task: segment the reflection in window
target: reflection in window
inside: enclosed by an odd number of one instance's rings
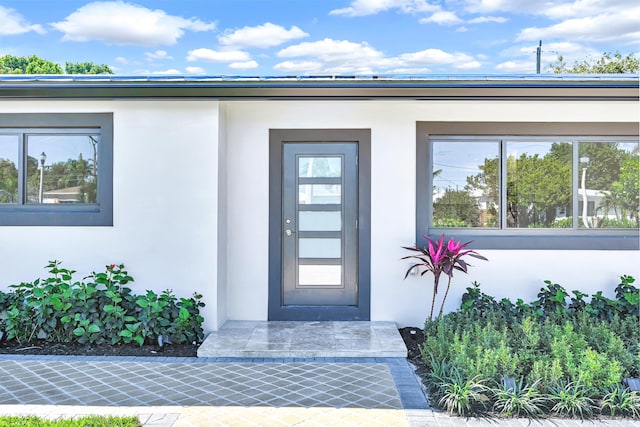
[[[299,157],[299,177],[340,177],[341,175],[342,157]]]
[[[563,228],[572,226],[569,221],[556,222],[558,213],[570,211],[572,200],[572,144],[564,142],[533,142],[520,141],[506,143],[507,151],[507,189],[506,212],[507,228],[551,228],[556,227]]]
[[[98,135],[28,135],[27,140],[27,203],[96,203],[97,197],[96,191],[97,187]]]
[[[640,203],[639,199],[640,143],[632,140],[539,137],[533,138],[508,137],[503,138],[491,137],[472,139],[464,136],[431,139],[431,177],[433,186],[431,194],[432,221],[430,226],[436,228],[461,227],[516,229],[639,229]]]
[[[579,204],[578,214],[579,218],[579,228],[638,228],[640,206],[639,197],[640,193],[639,182],[640,164],[639,162],[638,143],[602,142],[585,141],[579,143],[579,184],[577,189]]]
[[[0,204],[17,203],[18,199],[18,155],[19,139],[17,135],[0,135]]]
[[[434,141],[433,146],[433,222],[435,227],[497,227],[499,216],[499,187],[498,183],[499,171],[499,143],[495,141],[488,142]]]

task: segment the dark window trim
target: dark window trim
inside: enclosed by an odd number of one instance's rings
[[[513,136],[531,137],[536,136],[570,136],[639,137],[638,123],[623,122],[619,123],[539,122],[418,122],[416,129],[416,244],[424,247],[427,243],[425,235],[432,239],[438,239],[442,233],[464,241],[474,240],[470,247],[484,249],[578,250],[640,250],[640,237],[637,230],[552,230],[538,230],[534,232],[527,230],[440,228],[429,228],[428,218],[430,217],[431,197],[429,193],[421,190],[431,188],[429,140],[431,137],[448,136],[494,136],[498,137]]]
[[[360,320],[365,321],[370,319],[370,299],[371,289],[370,266],[371,229],[370,225],[371,205],[371,131],[367,129],[269,129],[269,275],[268,308],[269,320]],[[281,286],[282,276],[281,250],[282,246],[282,144],[287,141],[296,142],[358,142],[358,306],[329,306],[317,307],[313,312],[304,306],[282,306]]]
[[[98,146],[98,167],[99,175],[97,191],[98,199],[96,204],[22,205],[0,205],[0,226],[113,226],[113,113],[107,113],[11,113],[9,114],[0,114],[0,128],[23,129],[31,128],[54,129],[62,134],[67,129],[90,129],[100,133],[101,142]]]

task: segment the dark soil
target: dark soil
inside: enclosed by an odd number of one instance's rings
[[[160,347],[156,345],[145,345],[141,346],[133,345],[88,345],[65,343],[54,343],[41,340],[29,343],[21,344],[13,341],[9,342],[5,341],[0,342],[0,354],[41,355],[70,355],[93,356],[131,356],[154,357],[196,357],[198,345],[186,344],[173,344]]]
[[[30,343],[20,344],[14,341],[9,342],[5,340],[0,342],[0,354],[41,355],[70,355],[93,356],[131,356],[154,357],[196,357],[198,345],[188,344],[173,344],[160,347],[156,345],[145,345],[141,346],[133,345],[93,345],[89,346],[80,344],[62,343],[54,343],[41,340]],[[420,346],[424,341],[424,335],[421,329],[412,327],[398,329],[408,350],[408,359],[418,368],[423,366],[420,350]]]
[[[415,364],[419,363],[422,364],[422,360],[421,356],[420,347],[423,343],[425,339],[424,335],[423,330],[415,327],[407,327],[399,329],[400,333],[408,350],[408,359]]]

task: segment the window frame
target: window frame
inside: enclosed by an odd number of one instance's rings
[[[26,157],[24,136],[42,133],[59,135],[76,134],[80,131],[87,130],[100,135],[100,142],[98,146],[98,168],[97,198],[96,203],[50,204],[32,204],[23,202],[22,204],[0,204],[0,226],[113,226],[113,113],[9,113],[0,115],[0,130],[8,129],[17,130],[19,135],[23,136],[18,153],[19,165],[18,164],[19,176],[23,178],[19,184],[19,191],[24,191]]]
[[[638,138],[638,123],[590,123],[568,122],[564,123],[526,122],[416,122],[416,244],[424,247],[427,243],[425,235],[432,239],[438,239],[442,234],[453,235],[459,240],[468,241],[473,239],[473,248],[490,249],[572,250],[640,250],[640,237],[637,229],[605,229],[591,230],[569,229],[463,228],[442,228],[430,227],[432,212],[432,192],[422,190],[432,188],[431,140],[459,137],[464,140],[491,138],[504,141],[512,139],[567,137],[578,139],[591,138],[591,141],[606,141],[615,138]],[[578,172],[575,166],[578,159],[574,153],[572,176],[575,185]],[[500,191],[501,196],[500,205],[503,205],[505,195],[501,186]],[[505,154],[501,148],[500,154],[501,162]],[[574,203],[578,195],[574,192]],[[574,214],[574,224],[578,221]],[[572,148],[577,151],[577,144]]]

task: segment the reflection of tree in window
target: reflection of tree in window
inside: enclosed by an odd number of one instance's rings
[[[585,170],[585,185],[588,197],[594,198],[595,211],[590,215],[589,224],[595,228],[638,228],[639,218],[639,179],[638,175],[640,170],[638,152],[638,144],[625,144],[632,148],[626,149],[617,142],[580,142],[579,147],[580,158],[589,158],[588,164],[584,165]]]
[[[532,154],[524,153],[518,156],[510,154],[507,159],[507,228],[545,228],[552,227],[556,218],[557,208],[569,209],[572,201],[572,170],[571,157],[572,149],[570,143],[552,143],[547,153],[542,157],[538,154]],[[509,148],[515,151],[519,148],[516,143],[509,143]]]
[[[439,227],[478,227],[482,226],[480,219],[480,210],[478,206],[478,200],[472,196],[469,192],[463,190],[445,189],[444,195],[433,202],[433,216],[434,226]]]
[[[18,177],[18,171],[15,164],[11,160],[0,158],[0,203],[14,203],[17,201]]]

